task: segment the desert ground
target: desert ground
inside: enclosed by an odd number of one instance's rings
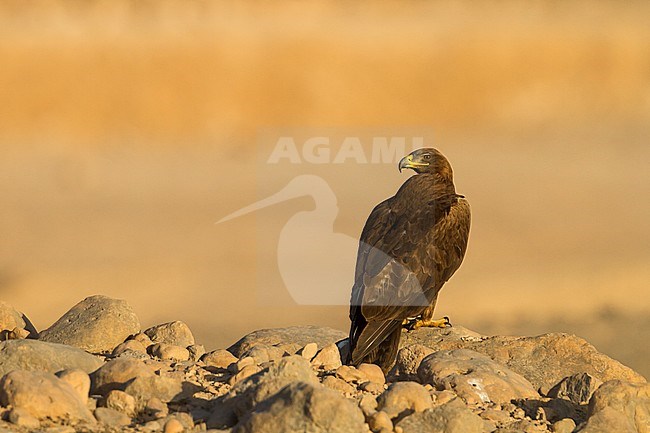
[[[328,181],[338,200],[333,232],[357,238],[372,207],[395,192],[408,175],[391,164],[331,164],[269,167],[262,158],[270,151],[261,131],[332,131],[340,135],[382,133],[387,130],[433,131],[433,144],[448,156],[454,168],[457,190],[471,201],[474,222],[465,263],[442,291],[437,312],[483,334],[533,335],[553,331],[574,333],[648,377],[650,249],[650,48],[649,5],[644,2],[467,2],[445,2],[226,2],[4,1],[0,11],[0,296],[44,330],[82,298],[96,293],[129,300],[145,326],[172,320],[184,320],[208,348],[226,347],[247,332],[260,328],[311,324],[347,330],[346,306],[300,306],[287,295],[278,267],[276,239],[291,216],[315,208],[308,196],[297,198],[221,224],[219,219],[283,188],[297,173],[318,174]],[[354,261],[347,272],[332,276],[333,291],[351,286]],[[307,253],[318,247],[307,242],[296,246]]]

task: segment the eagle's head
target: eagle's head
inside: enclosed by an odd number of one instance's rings
[[[412,169],[419,174],[437,174],[446,177],[452,178],[452,169],[450,164],[444,155],[434,148],[421,148],[412,152],[400,160],[398,167],[400,172],[404,169]]]

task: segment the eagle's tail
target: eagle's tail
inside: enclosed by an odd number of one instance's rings
[[[362,363],[373,363],[379,365],[386,374],[395,361],[399,344],[401,333],[401,321],[391,320],[367,323],[351,346],[351,355],[350,363],[354,365],[358,365]]]

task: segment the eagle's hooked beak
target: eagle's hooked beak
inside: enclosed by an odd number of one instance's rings
[[[430,165],[427,163],[415,161],[412,153],[411,153],[400,160],[398,167],[400,173],[404,169],[409,169],[407,168],[413,169],[417,172],[419,167],[424,167]]]

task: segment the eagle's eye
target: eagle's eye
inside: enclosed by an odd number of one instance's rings
[[[431,159],[431,154],[425,154],[421,157],[425,160],[427,160]]]

